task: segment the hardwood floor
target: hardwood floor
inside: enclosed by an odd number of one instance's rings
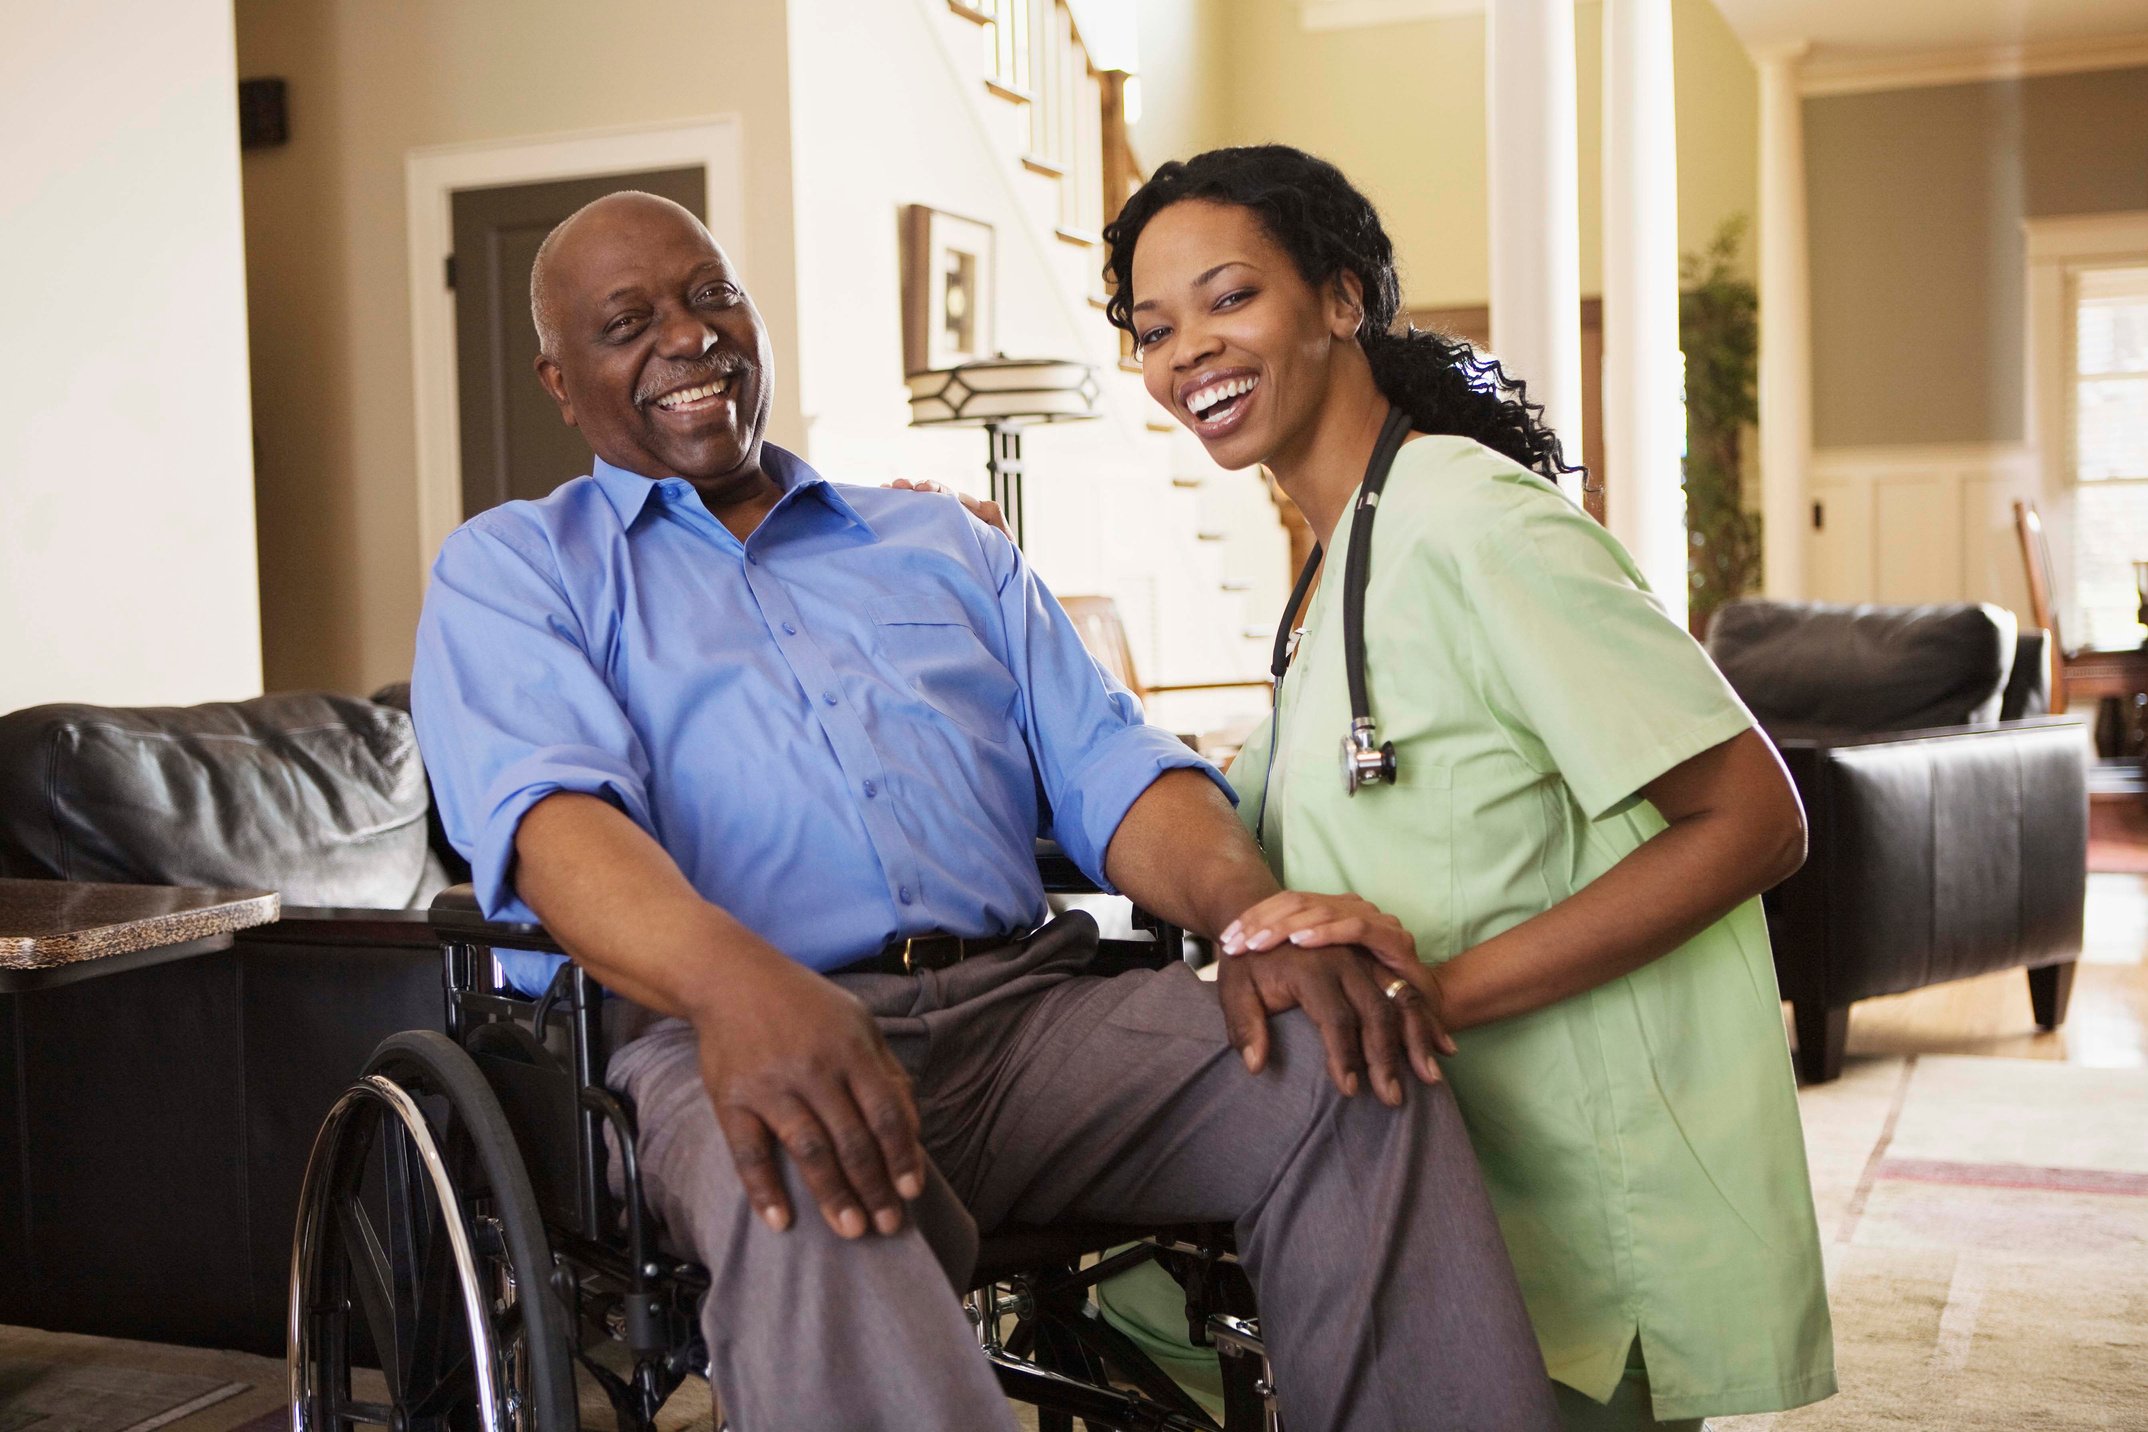
[[[2036,1029],[2024,973],[2007,971],[1858,1003],[1852,1008],[1847,1050],[1848,1061],[1911,1054],[1961,1054],[2057,1060],[2098,1067],[2133,1068],[2148,1066],[2148,875],[2092,873],[2088,878],[2086,943],[2065,1025],[2049,1033]]]

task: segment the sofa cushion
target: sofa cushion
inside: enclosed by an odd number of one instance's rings
[[[408,715],[385,705],[324,693],[290,693],[183,708],[106,708],[69,704],[31,708],[0,718],[0,874],[36,878],[274,889],[288,905],[406,908],[424,903],[447,879],[427,843],[428,789]]]
[[[1731,603],[1715,613],[1708,632],[1708,651],[1759,722],[1777,739],[1825,739],[1853,735],[1988,723],[1998,719],[2017,650],[2016,620],[2010,612],[1995,606],[1963,603],[1916,606],[1842,605],[1754,600]]]

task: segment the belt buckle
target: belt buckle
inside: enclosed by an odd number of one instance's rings
[[[917,942],[916,937],[907,937],[904,942],[902,954],[902,964],[905,975],[911,975],[915,973],[913,962],[913,949]]]

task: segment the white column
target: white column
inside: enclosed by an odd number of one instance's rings
[[[1578,465],[1583,441],[1579,304],[1576,74],[1573,0],[1493,0],[1487,7],[1487,137],[1492,348],[1510,374],[1526,380],[1528,400],[1545,405],[1544,417],[1560,437],[1568,460]]]
[[[1606,0],[1603,9],[1603,170],[1602,237],[1604,341],[1602,369],[1607,521],[1675,620],[1686,621],[1688,552],[1682,461],[1685,429],[1679,332],[1677,176],[1670,0]]]
[[[1760,171],[1758,393],[1763,523],[1763,587],[1769,598],[1796,599],[1805,594],[1809,476],[1812,454],[1810,310],[1805,175],[1799,66],[1806,47],[1800,44],[1756,54],[1760,84]]]

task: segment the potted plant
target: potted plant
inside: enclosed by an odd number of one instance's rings
[[[1689,607],[1691,627],[1699,636],[1714,610],[1758,587],[1761,575],[1761,517],[1745,503],[1743,461],[1745,430],[1757,420],[1757,291],[1734,267],[1748,227],[1741,214],[1725,221],[1704,253],[1684,255],[1681,264],[1680,344],[1684,354],[1688,436],[1684,475],[1689,543]]]

